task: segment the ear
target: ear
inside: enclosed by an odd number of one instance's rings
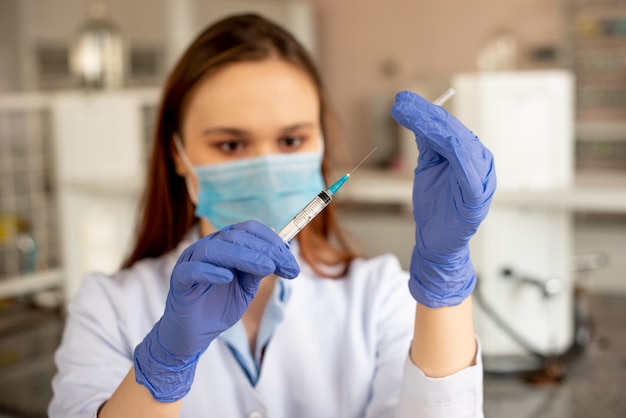
[[[184,177],[190,174],[189,169],[185,163],[184,159],[185,157],[181,155],[181,151],[183,152],[184,152],[184,148],[180,150],[179,147],[185,147],[177,134],[174,134],[171,139],[170,142],[169,150],[172,156],[174,162],[176,173],[180,176]]]

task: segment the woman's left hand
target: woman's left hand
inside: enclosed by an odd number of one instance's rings
[[[398,123],[414,132],[419,153],[414,179],[413,196],[413,212],[416,225],[416,242],[412,256],[410,271],[411,275],[410,286],[411,293],[418,302],[430,307],[457,305],[473,292],[475,285],[475,273],[469,257],[469,241],[487,215],[496,186],[496,178],[493,155],[468,128],[443,108],[427,101],[415,93],[405,91],[397,94],[392,110],[392,115]]]

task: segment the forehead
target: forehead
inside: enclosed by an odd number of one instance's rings
[[[286,124],[305,121],[319,122],[319,99],[316,87],[310,75],[298,66],[280,59],[268,59],[263,61],[241,62],[231,64],[207,76],[199,82],[190,97],[184,116],[185,123],[194,123],[235,125],[261,123],[271,123]]]

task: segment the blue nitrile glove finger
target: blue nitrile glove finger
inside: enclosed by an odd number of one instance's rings
[[[273,273],[290,280],[299,274],[299,266],[286,245],[275,232],[255,220],[226,227],[219,231],[202,238],[187,248],[180,256],[171,274],[170,287],[163,316],[135,350],[135,370],[137,382],[147,387],[157,401],[172,402],[182,398],[190,389],[198,358],[218,335],[235,324],[243,315],[256,294],[261,279]]]
[[[496,186],[496,176],[492,154],[469,129],[443,108],[427,101],[415,93],[405,91],[397,94],[392,110],[392,115],[396,121],[414,133],[419,151],[419,156],[415,172],[413,194],[413,211],[416,224],[416,243],[413,251],[410,270],[411,278],[409,285],[411,293],[418,302],[431,307],[457,305],[473,292],[475,285],[475,274],[469,255],[469,241],[487,215]]]

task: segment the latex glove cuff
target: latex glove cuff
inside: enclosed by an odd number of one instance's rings
[[[433,308],[458,305],[471,295],[476,285],[476,274],[470,259],[468,248],[466,256],[461,257],[463,261],[454,263],[439,263],[428,260],[420,255],[416,246],[412,254],[410,270],[409,290],[414,299],[421,304]]]
[[[158,330],[160,320],[135,349],[134,356],[135,379],[137,383],[146,387],[150,392],[155,400],[162,402],[174,402],[180,400],[189,392],[195,375],[195,371],[199,355],[191,356],[185,359],[177,358],[167,351],[158,341]]]

